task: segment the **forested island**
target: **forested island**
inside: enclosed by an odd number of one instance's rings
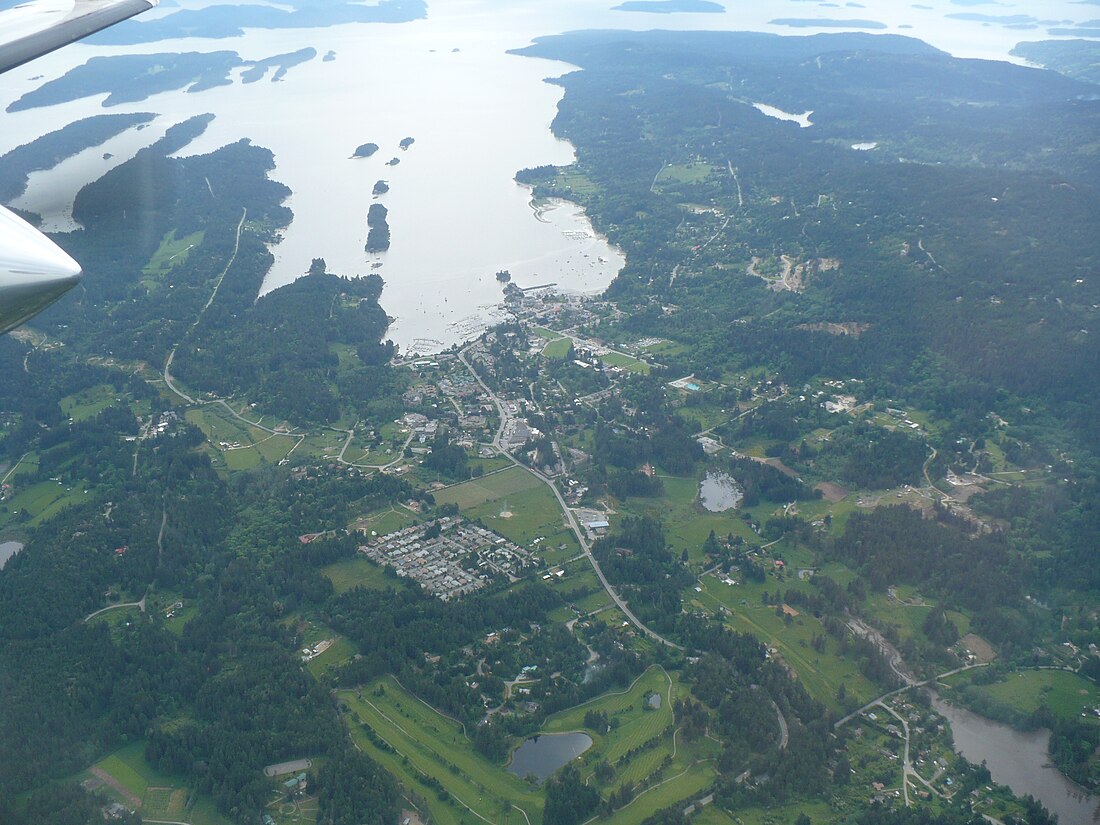
[[[507,286],[504,321],[460,346],[424,357],[400,353],[386,338],[385,287],[378,275],[333,271],[318,257],[298,281],[256,298],[290,212],[269,151],[242,140],[205,156],[172,157],[207,127],[209,115],[188,120],[78,194],[73,213],[84,229],[62,239],[86,270],[83,287],[0,344],[0,539],[26,544],[0,572],[0,822],[93,824],[107,817],[220,825],[283,822],[485,821],[529,825],[791,822],[801,825],[1047,825],[1052,815],[955,753],[950,727],[922,686],[1017,727],[1049,727],[1051,760],[1086,789],[1100,786],[1097,466],[1100,182],[1081,141],[1098,130],[1091,86],[1048,71],[952,58],[916,41],[893,37],[582,32],[541,40],[524,52],[573,64],[553,129],[576,147],[576,164],[520,171],[535,196],[574,200],[626,255],[627,265],[602,297]],[[3,158],[14,181],[130,121],[80,123]],[[548,763],[545,780],[507,770],[517,748],[551,744],[559,733],[584,737],[578,756]],[[369,206],[367,252],[388,247],[387,208]],[[786,111],[814,110],[813,125],[800,129],[759,112],[759,101]],[[738,492],[723,505],[704,502],[702,485],[718,477]]]
[[[388,211],[386,207],[381,204],[375,203],[369,207],[367,216],[368,234],[365,249],[369,253],[386,251],[390,245],[390,231],[387,219]]]

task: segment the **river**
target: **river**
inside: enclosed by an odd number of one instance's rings
[[[933,693],[933,705],[951,724],[956,749],[972,763],[985,762],[994,781],[1009,786],[1018,797],[1029,794],[1039,800],[1053,813],[1058,815],[1060,825],[1090,825],[1100,821],[1100,798],[1085,793],[1056,769],[1051,763],[1047,749],[1049,731],[1043,729],[1029,732],[1022,732],[946,702]]]
[[[543,81],[572,70],[567,64],[506,54],[539,36],[580,28],[751,30],[803,35],[816,31],[770,23],[806,8],[792,0],[729,5],[725,14],[615,12],[605,0],[514,0],[430,0],[427,19],[398,24],[363,23],[283,30],[248,29],[242,36],[219,39],[186,38],[128,46],[73,45],[0,77],[0,106],[95,55],[231,50],[252,61],[312,46],[319,56],[290,70],[281,82],[240,83],[241,68],[233,72],[234,83],[196,93],[166,92],[138,102],[101,109],[102,95],[53,106],[3,114],[0,153],[100,111],[160,113],[144,131],[131,130],[50,169],[34,173],[19,206],[41,213],[49,230],[72,230],[71,200],[76,191],[187,117],[212,111],[217,119],[182,154],[204,153],[245,137],[274,151],[276,166],[273,176],[290,186],[294,220],[273,252],[277,260],[263,288],[268,291],[303,274],[313,257],[325,257],[332,272],[364,275],[375,262],[386,283],[381,304],[396,320],[389,333],[403,349],[426,352],[465,340],[493,321],[502,294],[494,272],[508,268],[519,287],[554,281],[563,289],[591,292],[603,289],[624,265],[621,253],[596,236],[581,210],[563,206],[536,216],[527,191],[512,180],[519,168],[571,162],[574,149],[549,131],[562,90]],[[957,7],[914,7],[906,0],[870,0],[858,9],[828,9],[829,17],[875,19],[887,32],[917,36],[958,56],[1000,58],[1020,39],[1043,39],[1044,29],[1025,30],[948,17]],[[387,179],[391,249],[372,260],[363,251],[372,188],[377,179]],[[1080,22],[1088,9],[1069,0],[1029,1],[1012,10]],[[351,160],[356,145],[374,141],[382,148],[369,160]],[[179,5],[193,10],[220,0],[182,0]],[[417,140],[406,152],[396,146],[404,136]],[[160,17],[174,12],[174,3],[152,13]]]

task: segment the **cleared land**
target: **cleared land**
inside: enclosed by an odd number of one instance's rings
[[[361,555],[331,564],[321,568],[321,573],[331,580],[337,594],[341,594],[359,586],[380,590],[398,585],[398,583],[387,577],[383,568]]]
[[[996,703],[1007,706],[1023,714],[1029,714],[1041,707],[1047,707],[1055,716],[1065,719],[1083,716],[1100,725],[1100,718],[1092,711],[1100,705],[1100,686],[1075,673],[1055,670],[1029,670],[1010,674],[1003,681],[987,685],[976,685],[970,689],[986,695]]]
[[[92,418],[114,403],[119,397],[113,386],[106,384],[99,384],[63,398],[59,403],[63,413],[75,422],[79,422]]]
[[[838,651],[837,641],[828,634],[821,622],[807,611],[788,622],[776,615],[774,606],[762,604],[761,593],[770,586],[774,587],[776,583],[727,585],[715,576],[706,576],[701,581],[704,592],[693,595],[703,606],[712,609],[727,609],[726,621],[734,630],[751,633],[768,646],[777,650],[787,664],[795,670],[807,691],[816,699],[834,710],[841,710],[836,691],[843,684],[850,701],[863,703],[882,693],[882,689],[863,676],[854,660]],[[794,579],[783,582],[784,589],[809,589],[812,585]],[[814,636],[825,637],[825,647],[821,653],[813,649],[811,642]]]
[[[68,488],[60,482],[48,480],[18,490],[17,494],[3,502],[3,509],[0,513],[0,528],[14,519],[12,518],[25,510],[30,517],[29,526],[36,526],[68,506],[81,503],[89,498],[89,494],[79,487]]]
[[[167,820],[190,823],[190,825],[230,825],[230,820],[218,813],[212,799],[196,794],[181,778],[161,773],[150,766],[144,758],[145,741],[138,741],[124,747],[101,759],[78,777],[82,782],[103,783],[98,790],[129,806],[136,800],[140,803],[140,812],[145,820]]]

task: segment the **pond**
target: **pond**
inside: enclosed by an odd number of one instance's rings
[[[506,770],[523,779],[530,775],[536,776],[540,782],[544,781],[559,768],[581,755],[593,745],[593,739],[585,733],[573,732],[558,734],[545,734],[536,736],[525,741],[514,752]]]
[[[699,496],[700,502],[705,509],[710,512],[721,512],[735,508],[739,505],[743,497],[743,492],[735,480],[726,473],[714,471],[709,471],[700,483]]]
[[[8,560],[23,549],[24,544],[14,541],[4,541],[0,543],[0,569],[3,569]]]

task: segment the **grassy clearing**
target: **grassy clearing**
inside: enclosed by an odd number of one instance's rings
[[[78,487],[66,487],[63,483],[51,480],[46,480],[21,489],[3,504],[3,512],[0,512],[0,527],[4,526],[20,513],[24,511],[30,516],[29,526],[36,526],[59,512],[66,507],[86,501],[90,496],[88,492]],[[18,475],[13,475],[12,482],[16,480]]]
[[[694,594],[694,598],[710,610],[726,608],[726,621],[734,630],[751,633],[768,646],[777,650],[787,664],[795,670],[806,689],[814,698],[835,710],[842,709],[836,697],[839,686],[843,684],[851,701],[862,703],[870,700],[883,691],[863,676],[854,660],[839,653],[836,640],[828,635],[821,623],[811,614],[803,612],[789,623],[776,615],[774,607],[762,604],[760,594],[773,582],[757,585],[727,585],[714,576],[706,576],[701,580],[703,592]],[[810,642],[815,635],[825,637],[825,649],[820,653],[812,648]],[[801,589],[812,587],[806,583],[791,580],[783,583],[784,588]]]
[[[92,769],[105,773],[131,796],[141,801],[140,812],[146,821],[160,819],[191,823],[191,825],[229,825],[229,820],[218,813],[212,799],[196,795],[182,778],[157,771],[144,758],[145,741],[138,741],[130,744],[101,759],[77,778],[81,780],[97,778]],[[125,804],[129,804],[129,800],[108,783],[100,787],[101,791]],[[186,802],[190,798],[193,804],[187,809]]]
[[[391,509],[375,513],[356,520],[351,527],[355,529],[365,530],[372,534],[383,535],[411,525],[417,520],[409,510],[392,508]]]
[[[309,661],[306,666],[309,671],[315,678],[320,679],[326,672],[338,667],[356,655],[358,651],[354,644],[342,636],[335,635],[331,646],[322,653]]]
[[[186,419],[202,431],[228,470],[233,471],[250,470],[264,462],[275,464],[284,458],[293,449],[300,439],[290,435],[274,435],[258,428],[250,426],[234,418],[219,407],[207,407],[202,409],[191,409],[185,415]]]
[[[567,167],[559,172],[558,179],[562,185],[566,187],[574,193],[579,195],[594,194],[600,191],[598,186],[586,177],[584,174],[572,167]]]
[[[111,405],[120,398],[113,386],[106,384],[99,384],[68,396],[60,400],[59,404],[64,414],[75,422],[79,422],[92,418]]]
[[[579,550],[575,537],[565,525],[563,514],[553,493],[544,485],[536,479],[537,487],[509,493],[499,501],[491,501],[464,511],[464,515],[472,519],[479,519],[489,528],[519,545],[533,549],[555,561]],[[565,552],[554,552],[563,544],[567,546]],[[534,539],[544,538],[537,546],[533,545]]]
[[[370,589],[381,590],[396,584],[386,576],[383,568],[359,554],[355,558],[340,561],[321,568],[321,573],[331,581],[337,594],[341,594],[360,586]]]
[[[657,184],[664,183],[699,183],[705,180],[715,169],[708,163],[699,162],[697,163],[675,164],[667,164],[658,174],[656,180]]]
[[[988,685],[976,686],[972,689],[989,697],[997,703],[1005,705],[1023,714],[1031,714],[1040,707],[1046,707],[1055,715],[1064,719],[1085,717],[1100,725],[1100,719],[1091,711],[1100,705],[1100,686],[1081,676],[1071,672],[1051,670],[1029,670],[1011,674],[1002,681]]]
[[[338,691],[337,696],[350,710],[351,734],[358,746],[389,770],[406,785],[426,798],[434,821],[444,823],[472,822],[474,818],[466,811],[467,807],[491,822],[513,825],[526,822],[523,815],[510,806],[517,805],[523,808],[533,825],[541,823],[542,795],[502,768],[487,761],[475,752],[458,723],[441,715],[408,693],[391,677],[386,677],[359,691]],[[390,752],[374,744],[363,729],[365,724],[395,752]],[[441,799],[437,789],[424,781],[428,776],[445,789],[450,798]]]
[[[720,513],[708,513],[697,504],[698,482],[696,478],[662,476],[661,480],[664,487],[664,495],[654,498],[633,497],[620,505],[621,515],[642,515],[649,513],[660,518],[664,526],[667,539],[675,554],[687,548],[691,562],[700,562],[703,558],[701,548],[712,529],[719,537],[732,533],[754,544],[761,541],[741,519],[739,510],[731,510]]]
[[[492,475],[469,481],[433,492],[437,504],[453,503],[463,510],[508,497],[510,501],[513,494],[543,486],[541,481],[522,468],[516,467]]]
[[[162,278],[176,266],[184,262],[193,248],[201,244],[204,238],[204,232],[199,232],[177,239],[174,228],[166,234],[157,250],[143,269],[142,285],[149,291],[156,287]]]
[[[599,357],[606,366],[617,367],[630,371],[648,375],[651,370],[651,366],[647,363],[631,356],[615,352],[611,352]]]

